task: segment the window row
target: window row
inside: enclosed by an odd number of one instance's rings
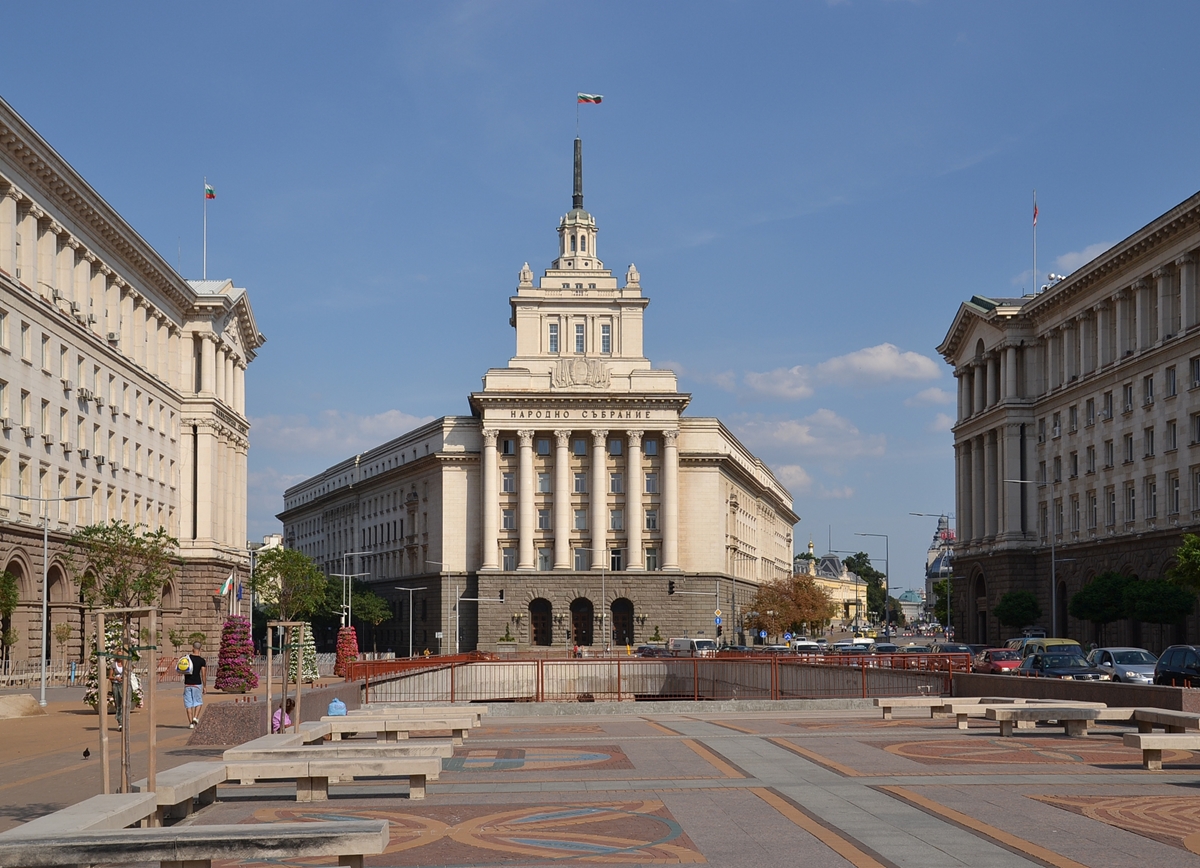
[[[587,341],[587,329],[585,323],[578,322],[573,324],[573,352],[577,354],[584,354],[588,352]],[[560,324],[552,321],[548,326],[548,353],[557,354],[561,352],[560,333]],[[608,323],[600,324],[600,340],[599,353],[603,355],[610,355],[612,351],[612,325]],[[589,284],[589,288],[595,288],[595,284]],[[582,288],[582,284],[577,284],[577,288]],[[562,288],[569,288],[566,283]]]
[[[517,474],[513,472],[501,472],[501,493],[510,494],[517,494]],[[536,474],[536,492],[541,494],[552,493],[552,473],[540,472]],[[588,494],[589,473],[577,472],[573,474],[573,494]],[[624,475],[618,472],[609,473],[609,494],[625,494]],[[655,471],[643,474],[645,494],[659,494],[659,476]]]
[[[573,551],[573,570],[584,571],[592,569],[592,553],[590,549],[576,547]],[[626,565],[625,550],[621,548],[608,549],[608,569],[612,571],[623,571]],[[544,547],[537,550],[537,571],[551,571],[554,567],[554,556],[553,549]],[[502,549],[501,565],[503,570],[512,571],[517,570],[518,560],[518,549],[507,547]],[[658,571],[660,567],[659,549],[654,547],[644,549],[644,566],[646,571]]]
[[[507,438],[501,438],[498,444],[498,450],[501,455],[512,456],[517,454],[519,448],[517,439]],[[587,457],[589,453],[589,443],[586,438],[581,437],[572,439],[571,448],[572,454],[579,457]],[[534,453],[540,456],[548,456],[552,454],[552,446],[550,438],[535,438],[533,444]],[[607,441],[606,451],[612,457],[619,457],[624,454],[624,441],[616,438]],[[658,441],[653,439],[647,439],[642,442],[642,454],[653,458],[659,454]]]
[[[1084,529],[1094,530],[1100,527],[1113,528],[1121,521],[1128,525],[1140,520],[1151,522],[1165,516],[1169,518],[1180,515],[1182,510],[1182,487],[1179,473],[1171,472],[1162,477],[1154,474],[1139,481],[1128,481],[1119,487],[1115,485],[1070,496],[1065,499],[1057,498],[1051,503],[1041,502],[1039,506],[1039,528],[1041,536],[1047,537],[1052,519],[1055,534],[1061,537],[1066,526],[1073,532],[1077,533]],[[1191,500],[1193,511],[1200,510],[1200,468],[1191,468]]]
[[[1150,459],[1156,457],[1160,442],[1163,453],[1178,450],[1178,428],[1176,420],[1168,420],[1163,427],[1162,439],[1157,438],[1155,426],[1144,427],[1140,440],[1141,450],[1138,449],[1138,441],[1133,433],[1125,433],[1120,442],[1120,459],[1123,464],[1133,463],[1137,458]],[[1067,453],[1065,470],[1068,478],[1074,478],[1083,473],[1096,473],[1098,465],[1098,452],[1093,444],[1084,448],[1082,459],[1078,450]],[[1056,456],[1048,462],[1043,460],[1039,464],[1038,482],[1044,483],[1063,481],[1064,465],[1063,456]],[[1115,439],[1104,440],[1099,454],[1102,469],[1111,469],[1116,466],[1118,456]],[[1191,438],[1188,445],[1200,445],[1200,413],[1192,415],[1189,420]]]
[[[1066,412],[1066,433],[1074,433],[1080,426],[1091,427],[1097,420],[1108,421],[1114,417],[1117,407],[1113,390],[1107,390],[1101,397],[1099,406],[1095,398],[1088,398],[1083,404],[1082,415],[1078,404],[1069,406]],[[1038,420],[1038,441],[1043,442],[1047,439],[1061,436],[1063,432],[1063,412],[1055,412],[1049,418],[1043,417]],[[1149,374],[1142,377],[1140,390],[1140,406],[1151,407],[1156,399],[1156,374]],[[1123,385],[1121,390],[1120,413],[1133,413],[1139,393],[1133,381]],[[1162,396],[1168,399],[1178,396],[1177,368],[1172,365],[1164,369]],[[1189,360],[1191,390],[1200,388],[1200,355]]]
[[[506,508],[501,510],[501,530],[514,531],[518,529],[517,509]],[[612,508],[609,512],[609,530],[625,530],[625,510]],[[644,530],[655,531],[660,529],[658,509],[646,509],[644,513]],[[574,509],[573,514],[573,530],[588,530],[588,509]],[[553,512],[549,509],[537,509],[537,530],[552,530],[551,516]]]

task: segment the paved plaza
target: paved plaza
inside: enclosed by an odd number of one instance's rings
[[[619,866],[689,864],[776,866],[1056,866],[1200,866],[1200,758],[1183,751],[1165,755],[1166,772],[1143,771],[1139,752],[1121,745],[1128,727],[1099,725],[1086,739],[1066,738],[1060,728],[1041,727],[1000,739],[995,723],[973,719],[967,732],[922,711],[900,711],[888,722],[875,709],[718,712],[701,704],[685,713],[651,713],[631,702],[615,715],[610,707],[570,706],[571,714],[550,715],[548,706],[497,708],[450,758],[424,801],[410,802],[403,781],[333,784],[329,802],[297,804],[291,785],[223,786],[216,803],[187,821],[202,824],[357,818],[389,820],[392,840],[385,854],[366,859],[369,866],[504,866],[576,863]],[[0,830],[87,797],[101,788],[95,752],[96,717],[82,713],[77,703],[52,703],[49,717],[0,721]],[[160,768],[220,756],[221,748],[191,748],[169,691],[160,716]],[[144,765],[145,721],[134,721],[134,741]]]

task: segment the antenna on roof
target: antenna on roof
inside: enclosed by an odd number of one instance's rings
[[[574,142],[574,176],[573,199],[573,209],[578,210],[583,210],[583,193],[581,139],[577,136]]]

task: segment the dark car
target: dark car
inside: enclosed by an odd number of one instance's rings
[[[650,645],[642,645],[637,648],[634,656],[645,658],[650,658],[671,657],[669,652],[664,646]]]
[[[933,649],[934,653],[973,654],[971,647],[965,644],[948,642],[941,642],[934,644]]]
[[[1194,687],[1200,686],[1200,646],[1186,645],[1175,645],[1167,648],[1160,657],[1154,670],[1154,684],[1171,686]]]
[[[1111,681],[1111,675],[1103,670],[1093,666],[1081,655],[1065,653],[1050,653],[1040,654],[1034,653],[1025,658],[1014,674],[1032,677],[1041,677],[1087,681]]]

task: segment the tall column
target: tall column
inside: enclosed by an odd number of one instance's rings
[[[967,378],[961,369],[954,371],[954,375],[957,385],[958,409],[957,420],[961,422],[969,413],[969,396],[967,393]]]
[[[983,445],[983,437],[975,437],[971,439],[972,457],[972,492],[973,496],[972,513],[972,539],[976,541],[982,540],[986,534],[985,469],[986,461]]]
[[[1184,331],[1200,323],[1200,312],[1198,308],[1196,272],[1196,260],[1192,254],[1185,254],[1174,261],[1180,272],[1180,328]]]
[[[157,313],[153,308],[147,308],[144,328],[145,336],[145,369],[151,374],[157,374],[158,357]]]
[[[640,571],[644,569],[642,546],[642,529],[644,524],[643,509],[643,497],[642,456],[641,443],[643,432],[639,430],[628,431],[627,468],[627,482],[625,498],[626,523],[628,544],[627,569]]]
[[[212,428],[202,424],[198,428],[196,448],[197,486],[195,495],[196,511],[195,521],[196,525],[196,534],[198,539],[211,539],[214,535],[214,483],[215,479],[214,466],[216,455],[215,433]]]
[[[1151,299],[1149,281],[1143,278],[1134,282],[1136,330],[1136,349],[1140,351],[1149,348],[1152,344],[1152,334],[1154,325],[1150,313]]]
[[[569,570],[572,566],[571,550],[572,514],[572,496],[573,490],[570,466],[570,450],[571,430],[555,430],[555,471],[553,497],[554,503],[554,570]]]
[[[225,361],[226,351],[225,347],[218,342],[214,354],[214,370],[215,376],[213,389],[212,389],[215,399],[224,403],[226,390],[225,375],[226,370]]]
[[[678,535],[679,492],[678,487],[678,449],[677,445],[678,429],[664,431],[663,490],[662,494],[664,570],[679,570]]]
[[[974,405],[973,409],[975,413],[982,412],[986,407],[986,371],[985,366],[981,363],[976,363],[973,367],[974,372],[973,381],[973,401]]]
[[[497,430],[484,428],[482,432],[483,444],[481,462],[482,518],[481,551],[482,569],[498,570],[498,479]]]
[[[201,367],[202,381],[197,391],[202,394],[213,395],[216,381],[216,337],[210,333],[202,334],[201,347]]]
[[[146,301],[139,296],[134,305],[133,314],[133,358],[136,363],[144,368],[146,364]]]
[[[135,305],[134,294],[131,287],[122,279],[118,277],[117,280],[119,292],[119,346],[122,353],[125,357],[132,360],[134,356],[134,313]]]
[[[171,384],[170,341],[170,321],[161,312],[157,320],[158,352],[158,359],[157,374],[162,381]]]
[[[1160,267],[1153,272],[1158,308],[1158,343],[1163,342],[1176,333],[1175,323],[1174,283],[1172,270],[1168,267]]]
[[[232,409],[235,405],[235,383],[234,370],[235,370],[233,354],[227,349],[224,355],[225,369],[224,384],[225,382],[224,397],[225,403]]]
[[[998,402],[997,387],[998,382],[997,371],[997,357],[995,351],[985,354],[986,405],[988,407],[994,406]]]
[[[1088,310],[1078,315],[1077,320],[1078,326],[1077,330],[1080,347],[1079,364],[1079,374],[1088,374],[1096,369],[1096,351],[1095,322],[1092,311]]]
[[[1005,372],[1005,398],[1014,399],[1020,397],[1020,390],[1018,384],[1018,362],[1017,358],[1018,348],[1014,346],[1009,346],[1004,349]]]
[[[89,294],[91,301],[91,307],[90,311],[95,321],[89,324],[89,328],[103,339],[107,326],[107,295],[108,277],[106,271],[99,263],[95,256],[89,253]]]
[[[518,514],[519,547],[518,552],[518,570],[531,570],[535,568],[535,553],[534,538],[536,530],[535,513],[535,489],[533,463],[533,439],[534,433],[531,429],[518,431],[519,443]]]
[[[592,430],[593,443],[592,476],[590,491],[590,519],[592,560],[591,569],[599,569],[607,556],[607,538],[608,522],[607,499],[607,473],[605,448],[608,434],[608,430]]]
[[[236,412],[245,417],[245,378],[246,364],[239,359],[235,366],[234,377],[234,408]]]
[[[184,379],[181,372],[185,363],[183,356],[183,349],[184,345],[180,336],[179,329],[173,324],[169,324],[167,337],[168,351],[168,376],[167,381],[175,390],[185,391]],[[189,352],[187,363],[191,365],[191,356]]]
[[[1077,323],[1072,320],[1067,320],[1062,327],[1063,353],[1063,382],[1070,382],[1079,375],[1079,336]]]
[[[16,247],[15,242],[17,230],[17,204],[20,194],[14,186],[9,186],[5,192],[0,195],[0,269],[11,276],[15,276],[18,265],[15,260]]]
[[[994,538],[997,531],[999,499],[997,480],[998,476],[996,430],[988,430],[983,436],[985,459],[984,468],[985,534],[986,538]]]
[[[1004,505],[1004,520],[1001,532],[1011,538],[1019,538],[1021,528],[1020,495],[1024,485],[1005,484],[1002,479],[1022,479],[1020,468],[1020,424],[1006,424],[1003,429],[1004,435],[1004,471],[1000,484]]]
[[[958,530],[961,541],[965,542],[971,539],[971,515],[970,510],[971,500],[970,485],[969,440],[955,443],[956,502],[955,507],[958,518]]]

